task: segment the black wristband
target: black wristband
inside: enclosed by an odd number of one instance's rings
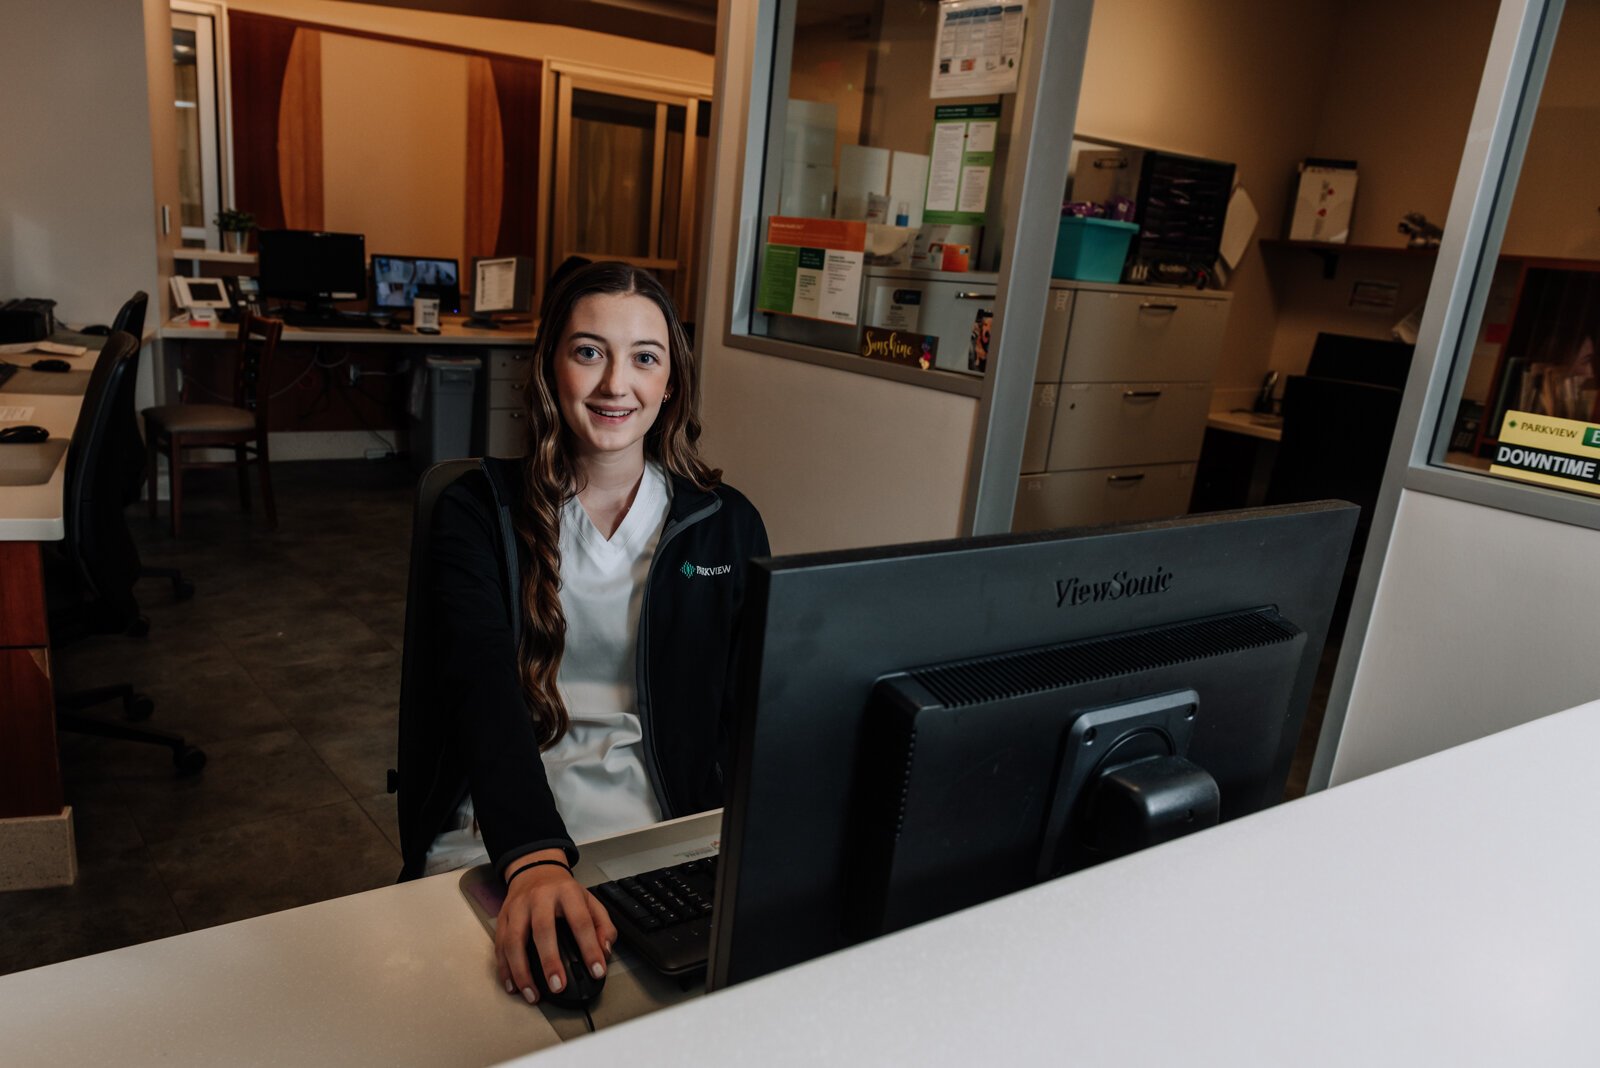
[[[543,866],[558,866],[571,875],[571,867],[564,862],[552,859],[543,859],[531,862],[518,868],[503,880],[508,889],[513,880],[522,873],[536,867]]]

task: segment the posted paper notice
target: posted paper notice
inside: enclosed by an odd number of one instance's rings
[[[983,225],[994,162],[1000,107],[997,103],[972,105],[939,105],[935,107],[933,143],[923,218],[924,223],[959,225]]]
[[[758,309],[766,312],[796,316],[852,326],[858,322],[866,235],[866,222],[774,216],[768,219],[768,234],[758,291]]]
[[[1027,8],[1022,0],[997,3],[992,0],[942,0],[939,6],[939,20],[930,94],[934,98],[963,97],[1016,92]]]

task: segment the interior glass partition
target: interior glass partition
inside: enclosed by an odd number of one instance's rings
[[[1591,58],[1600,46],[1600,6],[1549,4],[1512,136],[1513,150],[1499,181],[1466,317],[1454,339],[1453,362],[1426,459],[1433,466],[1477,477],[1538,487],[1538,494],[1521,494],[1523,506],[1536,511],[1549,494],[1600,496],[1600,376],[1596,365],[1600,336],[1600,211],[1594,198],[1592,176],[1600,163],[1600,92],[1591,74]],[[1600,510],[1592,510],[1589,525],[1600,525]]]

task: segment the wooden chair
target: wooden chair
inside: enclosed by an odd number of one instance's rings
[[[245,312],[240,319],[234,371],[232,404],[179,404],[154,407],[144,410],[150,516],[157,516],[157,456],[164,452],[169,464],[171,499],[171,533],[175,537],[181,533],[183,471],[187,469],[234,467],[237,471],[241,506],[247,513],[251,507],[247,467],[252,463],[258,465],[265,513],[270,527],[278,525],[269,472],[268,421],[270,396],[270,370],[284,324],[279,320],[257,317]],[[233,461],[197,461],[184,458],[185,449],[232,448]]]

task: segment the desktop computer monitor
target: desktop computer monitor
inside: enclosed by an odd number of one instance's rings
[[[372,273],[372,310],[390,315],[411,311],[413,300],[419,297],[439,299],[441,313],[457,314],[460,304],[459,265],[456,259],[415,257],[375,254],[371,257]]]
[[[532,311],[532,260],[521,256],[473,258],[472,313],[465,326],[481,329],[494,329],[498,326],[491,317],[493,313],[527,314]]]
[[[855,550],[755,561],[750,570],[708,976],[710,989],[723,987],[1276,803],[1282,796],[1358,512],[1343,502],[1321,502],[1124,526]]]
[[[304,302],[309,305],[325,305],[335,301],[359,299],[365,295],[366,269],[364,234],[281,229],[259,231],[258,240],[260,289],[263,297]]]

